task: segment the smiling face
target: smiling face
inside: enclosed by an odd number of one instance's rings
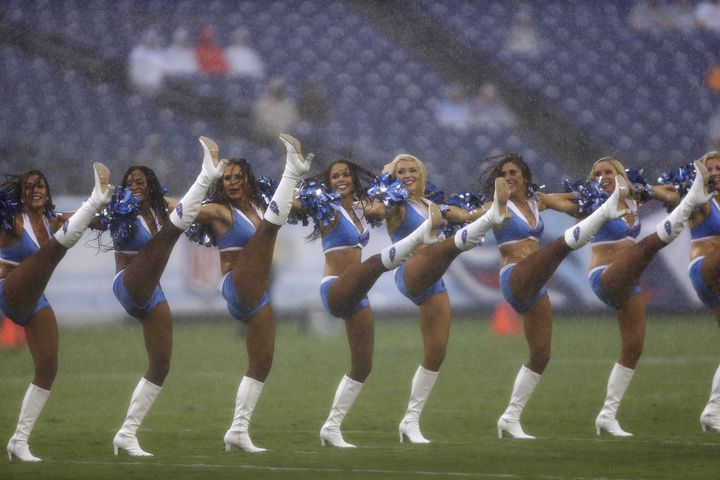
[[[394,174],[395,178],[399,180],[403,186],[411,195],[420,193],[420,194],[424,193],[419,191],[422,187],[421,183],[422,177],[422,173],[418,165],[414,160],[408,159],[402,159],[397,162]]]
[[[49,199],[49,193],[47,184],[45,180],[40,174],[32,173],[27,177],[22,185],[22,194],[21,196],[23,204],[27,210],[34,210],[38,211],[44,208]]]
[[[617,170],[612,162],[605,160],[601,160],[596,162],[592,172],[592,179],[600,183],[601,187],[608,193],[612,193],[614,191],[616,182],[615,177],[620,174]]]
[[[525,198],[528,193],[528,182],[524,175],[521,167],[516,162],[510,161],[502,165],[498,176],[506,179],[509,188],[511,197],[518,198]]]
[[[709,183],[716,191],[720,191],[720,156],[712,156],[706,157],[705,161],[705,165],[708,171],[710,180]]]
[[[354,180],[351,173],[349,165],[343,162],[339,162],[331,165],[328,175],[329,179],[330,189],[340,194],[343,198],[353,195],[355,191]]]
[[[146,175],[142,170],[137,169],[131,170],[126,179],[126,187],[132,194],[142,202],[147,202],[150,198],[150,189]]]

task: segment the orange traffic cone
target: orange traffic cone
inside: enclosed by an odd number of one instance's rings
[[[0,347],[18,347],[26,345],[27,342],[24,328],[21,326],[16,324],[6,317],[3,317],[1,326],[0,327]]]
[[[492,333],[496,335],[520,335],[523,331],[523,324],[521,316],[507,303],[502,303],[497,305],[493,313],[493,318],[491,328]]]

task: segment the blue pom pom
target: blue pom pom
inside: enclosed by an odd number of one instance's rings
[[[297,195],[304,214],[293,212],[288,218],[289,223],[302,223],[305,227],[310,220],[323,226],[327,226],[335,220],[334,211],[340,207],[341,194],[329,191],[325,185],[316,180],[302,181]]]
[[[564,179],[563,184],[566,192],[570,192],[574,194],[579,208],[579,212],[583,214],[588,215],[593,212],[609,198],[609,194],[602,188],[599,182],[591,179],[584,179],[571,183],[568,179]]]
[[[445,203],[454,206],[470,211],[482,207],[486,201],[486,196],[482,193],[476,194],[469,192],[461,192],[452,194]]]
[[[109,230],[115,246],[121,246],[130,240],[135,232],[135,225],[134,221],[141,209],[141,203],[139,199],[133,195],[129,189],[118,186],[115,190],[111,199],[107,206],[99,213],[100,227],[101,231]]]
[[[217,245],[215,238],[210,234],[210,229],[207,225],[196,223],[191,225],[189,229],[185,231],[185,235],[187,236],[189,240],[201,246],[210,247]]]
[[[429,181],[427,181],[425,190],[424,197],[428,199],[434,203],[438,205],[444,203],[444,192],[437,189],[436,185]]]
[[[17,199],[8,194],[8,192],[3,190],[4,191],[0,191],[0,228],[4,231],[11,231],[14,227],[16,216],[19,210],[20,205]]]
[[[680,196],[680,197],[684,197],[687,193],[695,177],[695,171],[693,163],[689,163],[673,170],[661,174],[658,179],[658,183],[666,185],[673,185]]]
[[[399,180],[394,180],[391,174],[385,173],[376,181],[372,182],[367,191],[368,197],[379,200],[388,208],[396,205],[405,203],[409,194],[409,192],[404,188]]]
[[[648,182],[643,175],[644,171],[641,169],[637,170],[629,168],[625,170],[627,176],[630,181],[632,186],[635,190],[639,191],[640,201],[645,202],[651,199],[650,190],[651,192],[651,186]]]
[[[278,186],[278,182],[270,178],[265,176],[261,176],[256,182],[259,194],[260,194],[266,204],[270,204],[272,198]]]

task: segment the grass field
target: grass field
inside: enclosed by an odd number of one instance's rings
[[[250,426],[254,442],[271,450],[263,454],[225,453],[221,439],[231,420],[236,389],[246,365],[244,345],[235,322],[176,325],[173,366],[164,389],[138,434],[143,448],[155,454],[152,458],[113,457],[111,441],[125,414],[130,395],[146,365],[140,329],[136,326],[61,329],[60,371],[48,403],[31,437],[32,452],[46,460],[40,464],[9,463],[5,455],[0,462],[0,479],[269,478],[277,479],[320,478],[640,479],[720,479],[720,435],[701,431],[698,418],[709,394],[711,380],[719,361],[720,332],[711,317],[662,317],[651,315],[644,356],[618,415],[622,426],[636,436],[627,440],[595,436],[593,423],[604,397],[606,380],[619,348],[615,322],[609,317],[558,318],[555,325],[553,359],[523,415],[524,430],[539,437],[536,441],[498,440],[494,424],[506,405],[515,374],[527,354],[523,336],[497,337],[490,334],[487,321],[456,320],[446,361],[422,418],[423,433],[434,442],[430,445],[398,444],[397,426],[406,406],[410,381],[420,358],[420,337],[415,323],[410,319],[378,321],[374,370],[344,424],[345,439],[359,446],[350,450],[321,448],[318,433],[328,411],[337,383],[349,364],[345,336],[307,335],[296,322],[279,324],[275,362]],[[24,350],[0,350],[0,439],[3,449],[14,428],[22,397],[32,376],[30,354]]]

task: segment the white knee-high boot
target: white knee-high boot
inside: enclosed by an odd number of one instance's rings
[[[54,238],[63,246],[68,249],[75,245],[82,236],[91,221],[100,210],[109,202],[112,197],[112,189],[109,188],[109,169],[103,164],[99,162],[93,163],[94,175],[94,188],[91,195],[75,212],[54,235]]]
[[[709,400],[702,413],[700,420],[703,431],[712,431],[720,433],[720,368],[719,366],[714,375]]]
[[[27,390],[23,400],[16,429],[9,441],[7,446],[7,450],[10,461],[14,459],[27,462],[38,462],[43,460],[31,454],[29,447],[28,440],[32,430],[48,399],[50,391],[41,388],[31,383]]]
[[[430,371],[420,366],[419,366],[412,380],[411,392],[406,413],[399,426],[399,434],[401,444],[406,437],[411,443],[418,444],[426,444],[431,442],[422,435],[419,426],[419,418],[427,400],[433,388],[439,372]]]
[[[278,186],[266,211],[263,217],[268,221],[276,225],[283,225],[286,221],[291,209],[294,192],[298,182],[309,170],[313,155],[309,155],[307,159],[303,159],[300,142],[293,137],[287,134],[283,134],[279,136],[285,145],[287,151],[285,168]]]
[[[476,220],[465,227],[457,231],[454,236],[455,246],[461,251],[466,251],[473,248],[483,241],[486,235],[493,227],[502,223],[511,216],[506,207],[509,196],[509,191],[506,180],[499,176],[495,181],[495,186],[493,203],[489,211]]]
[[[535,439],[535,437],[527,434],[523,431],[520,422],[520,417],[525,407],[527,402],[532,395],[537,385],[541,378],[541,375],[532,371],[523,365],[516,376],[509,404],[497,423],[498,433],[499,438],[503,438],[504,432],[513,438],[522,439]]]
[[[241,381],[237,391],[234,416],[231,427],[226,433],[224,437],[225,449],[229,452],[233,446],[245,451],[253,453],[266,451],[266,449],[255,446],[251,440],[249,434],[249,423],[255,407],[265,384],[244,375]]]
[[[432,230],[432,217],[430,214],[427,219],[417,228],[405,237],[393,244],[383,249],[380,254],[382,263],[388,271],[396,268],[405,263],[412,252],[419,246],[427,243],[431,243],[430,235]]]
[[[352,406],[363,387],[363,383],[353,380],[346,375],[344,375],[341,380],[336,391],[332,406],[328,417],[320,431],[320,439],[323,446],[327,445],[340,448],[355,448],[355,445],[345,442],[340,429],[342,423],[346,415]]]
[[[663,242],[668,243],[672,242],[683,231],[685,224],[694,211],[709,201],[713,194],[708,194],[706,186],[709,178],[709,174],[705,165],[699,160],[694,163],[695,167],[695,178],[691,187],[686,195],[670,214],[661,222],[657,226],[656,231],[659,237]]]
[[[139,426],[151,408],[162,388],[148,381],[143,377],[139,382],[132,395],[126,417],[120,429],[115,436],[113,440],[114,454],[118,455],[119,450],[125,450],[129,456],[154,456],[150,453],[146,452],[140,448],[136,435]]]
[[[206,137],[200,137],[199,140],[203,149],[203,160],[202,169],[194,183],[178,203],[176,207],[170,214],[169,218],[173,225],[182,230],[186,230],[191,226],[198,214],[205,196],[212,184],[221,177],[227,164],[227,160],[218,160],[218,156],[219,152],[217,144],[212,140]]]
[[[567,229],[564,234],[565,241],[568,246],[574,250],[576,250],[588,243],[597,232],[605,223],[608,220],[619,218],[629,212],[627,209],[619,209],[619,202],[627,196],[628,189],[625,180],[620,176],[616,176],[616,185],[615,189],[608,199],[594,212],[584,219],[580,221],[574,226]]]
[[[628,387],[633,377],[635,370],[623,366],[616,362],[608,379],[606,399],[603,406],[595,422],[596,432],[599,436],[603,431],[613,436],[627,437],[634,435],[623,430],[616,419],[617,410]]]

